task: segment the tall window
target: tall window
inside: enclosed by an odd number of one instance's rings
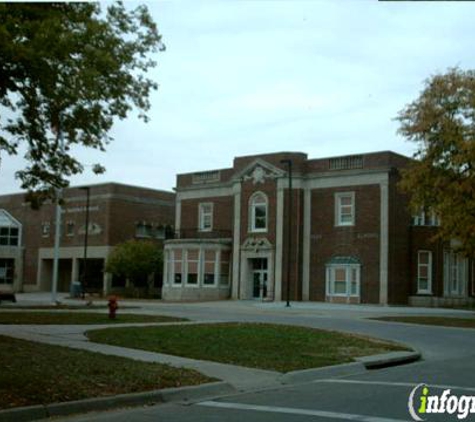
[[[345,193],[335,193],[335,226],[351,226],[355,224],[355,196],[354,192],[349,192]]]
[[[203,285],[215,285],[216,279],[215,281],[216,259],[216,250],[204,250],[204,268],[203,281]]]
[[[418,265],[417,292],[420,294],[432,294],[432,252],[428,251],[418,251]]]
[[[327,265],[326,270],[326,290],[328,296],[335,296],[356,297],[360,296],[360,264],[348,264],[342,263],[336,263]]]
[[[0,285],[5,284],[13,284],[14,272],[14,260],[12,259],[0,259]]]
[[[182,263],[183,253],[181,249],[176,249],[178,250],[171,250],[170,252],[170,256],[172,263],[172,267],[171,265],[172,271],[169,272],[172,276],[172,280],[173,284],[177,285],[178,284],[182,284]]]
[[[263,193],[259,192],[253,195],[250,200],[249,208],[250,220],[250,231],[255,232],[263,232],[267,231],[268,217],[268,204],[267,197]]]
[[[211,203],[202,203],[200,204],[199,205],[199,230],[202,231],[210,231],[212,230],[213,220],[213,204]]]
[[[220,270],[220,284],[223,285],[227,285],[229,284],[230,264],[230,252],[228,251],[221,251]]]
[[[18,246],[19,242],[19,229],[16,227],[8,226],[6,227],[0,227],[0,246]]]
[[[444,292],[446,296],[461,297],[467,296],[468,274],[468,259],[463,256],[452,251],[444,251]]]
[[[198,285],[198,281],[199,251],[198,249],[191,249],[187,251],[187,276],[186,283],[189,285]]]

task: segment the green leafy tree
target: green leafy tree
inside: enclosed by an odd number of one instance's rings
[[[146,77],[147,71],[156,65],[150,53],[164,50],[160,35],[146,7],[142,5],[128,12],[121,2],[112,4],[104,12],[98,3],[13,3],[0,3],[0,156],[4,153],[14,155],[26,149],[27,167],[15,173],[25,189],[40,191],[68,185],[67,177],[83,172],[83,165],[71,154],[71,148],[77,145],[103,150],[112,139],[108,134],[116,118],[124,119],[134,107],[138,109],[140,118],[147,122],[146,111],[150,109],[149,94],[158,87],[156,82]],[[64,133],[65,149],[60,149],[59,133]],[[97,164],[94,168],[95,173],[105,170]]]
[[[397,119],[400,123],[399,133],[417,144],[415,160],[403,174],[401,186],[410,196],[413,211],[423,207],[436,213],[441,220],[441,225],[437,238],[448,241],[455,239],[460,245],[459,250],[470,256],[475,256],[475,71],[453,68],[444,73],[435,75],[425,81],[424,87],[418,98],[400,111]]]
[[[161,248],[157,244],[150,241],[129,240],[115,247],[107,259],[105,271],[120,277],[124,277],[134,283],[156,272],[161,272],[163,261],[163,256]]]

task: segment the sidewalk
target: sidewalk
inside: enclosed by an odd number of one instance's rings
[[[123,357],[141,361],[167,364],[171,366],[197,370],[203,374],[229,383],[236,389],[242,391],[267,387],[280,384],[281,373],[272,371],[244,367],[207,361],[186,358],[141,350],[90,342],[84,333],[89,330],[113,327],[165,325],[196,324],[196,322],[182,323],[127,324],[115,325],[73,325],[69,326],[59,325],[0,325],[0,334],[20,339],[90,351],[110,355]]]

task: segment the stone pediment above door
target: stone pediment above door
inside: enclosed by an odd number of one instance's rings
[[[257,252],[259,251],[272,250],[273,246],[266,237],[248,237],[244,242],[242,245],[241,249],[244,250]]]
[[[234,180],[248,181],[250,180],[255,185],[261,183],[263,183],[267,180],[285,176],[286,172],[279,168],[261,159],[256,159],[242,170],[234,176]]]

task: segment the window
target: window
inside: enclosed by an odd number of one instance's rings
[[[173,264],[171,268],[173,269],[170,272],[172,279],[173,284],[177,285],[178,284],[182,284],[182,259],[183,255],[182,250],[172,250],[174,251],[170,251],[171,259]]]
[[[414,215],[413,216],[413,225],[416,226],[439,226],[440,224],[440,220],[438,216],[433,212],[429,212],[424,210],[425,209],[420,209],[418,213]]]
[[[212,250],[205,250],[204,253],[204,266],[203,285],[215,285],[215,273],[216,255],[216,251]]]
[[[363,156],[355,156],[341,157],[329,159],[329,170],[341,170],[358,169],[363,168]]]
[[[201,203],[203,204],[199,204],[199,230],[202,231],[210,231],[212,230],[213,218],[213,204],[211,203]]]
[[[49,237],[50,233],[50,222],[43,222],[42,225],[42,236],[45,237]]]
[[[360,264],[356,264],[357,260],[354,258],[344,258],[339,257],[332,260],[332,262],[326,266],[326,291],[328,296],[360,297]]]
[[[468,259],[463,256],[452,251],[444,251],[444,292],[445,296],[459,297],[463,297],[467,296],[468,274]]]
[[[192,183],[195,184],[209,183],[218,182],[220,181],[220,172],[218,171],[204,171],[206,172],[202,172],[194,173],[192,176]]]
[[[220,268],[220,284],[224,286],[229,284],[230,266],[230,252],[228,251],[222,251],[221,253]]]
[[[69,236],[74,236],[74,226],[75,226],[74,222],[69,221],[69,222],[66,223],[66,235]]]
[[[136,237],[151,237],[152,235],[152,225],[144,222],[140,222],[136,224]]]
[[[166,239],[166,230],[165,226],[161,225],[160,225],[156,227],[155,232],[155,237],[158,239],[162,240]]]
[[[264,194],[259,192],[253,195],[250,200],[249,215],[250,213],[250,231],[257,232],[263,232],[267,231],[267,219],[268,209],[267,198]]]
[[[417,294],[432,294],[432,252],[428,251],[418,251],[418,261],[417,284]]]
[[[187,274],[186,283],[189,285],[198,285],[198,279],[199,253],[199,249],[191,249],[187,251]]]
[[[355,224],[355,195],[353,191],[348,193],[335,193],[335,216],[336,226],[351,226]]]
[[[0,246],[18,246],[19,242],[19,230],[17,227],[13,227],[9,226],[11,227],[0,227]]]
[[[0,285],[4,284],[8,284],[9,285],[13,284],[14,272],[14,260],[12,259],[0,259]]]

